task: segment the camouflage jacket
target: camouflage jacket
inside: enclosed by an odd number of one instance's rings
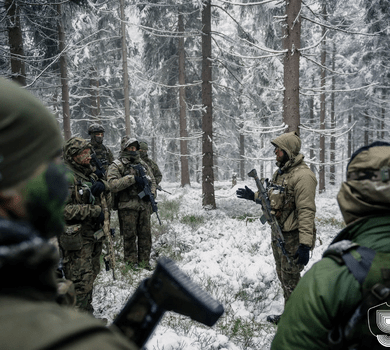
[[[287,232],[298,230],[299,238],[299,243],[304,244],[310,247],[314,248],[316,235],[315,222],[315,215],[316,211],[315,198],[317,182],[316,177],[304,161],[304,157],[300,152],[300,139],[292,133],[286,133],[272,140],[272,144],[284,150],[289,155],[289,160],[279,169],[274,174],[272,180],[272,184],[280,187],[272,187],[268,189],[268,193],[273,211],[282,231]],[[255,201],[259,195],[258,191],[255,195]]]
[[[156,181],[156,186],[157,184],[158,186],[162,179],[162,174],[156,162],[149,158],[147,154],[141,154],[141,159],[148,165],[151,170]]]
[[[69,187],[70,193],[65,207],[64,214],[67,225],[81,224],[81,234],[85,237],[93,238],[93,233],[100,229],[100,224],[96,221],[102,211],[101,201],[99,197],[94,197],[90,191],[92,184],[97,180],[97,176],[93,172],[93,167],[87,168],[64,162],[72,172],[74,176],[73,184]],[[100,180],[106,185],[106,191],[101,195],[105,195],[107,203],[111,203],[111,194],[109,190],[109,185],[105,180]]]
[[[135,162],[131,162],[128,158],[121,157],[116,160],[108,167],[107,180],[109,182],[110,188],[113,193],[118,193],[118,209],[133,209],[135,210],[150,209],[150,202],[146,199],[140,199],[138,195],[144,189],[136,183],[135,176],[140,176],[137,166],[141,165],[151,185],[151,190],[155,197],[156,194],[156,182],[151,170],[145,162],[140,159]]]

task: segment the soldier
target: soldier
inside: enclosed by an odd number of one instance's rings
[[[92,148],[91,152],[96,155],[96,157],[99,161],[103,168],[106,174],[108,167],[114,160],[113,154],[109,148],[103,144],[104,133],[105,131],[104,127],[99,124],[95,123],[90,125],[88,129],[88,133],[91,137],[91,142]],[[96,167],[95,172],[99,178],[104,178],[104,176],[99,168],[96,163],[96,158],[95,160],[93,155],[93,157],[91,164]]]
[[[302,278],[291,296],[280,321],[271,349],[294,349],[307,350],[334,349],[386,349],[389,345],[390,257],[390,143],[378,141],[359,149],[353,154],[347,167],[346,181],[342,183],[337,199],[342,215],[347,225],[335,238],[323,255],[323,259],[316,263]]]
[[[66,232],[60,236],[60,246],[63,251],[63,259],[65,276],[74,282],[76,290],[76,307],[89,312],[93,314],[92,298],[93,283],[100,270],[100,257],[102,250],[102,243],[105,237],[101,229],[104,221],[104,210],[109,210],[103,206],[101,196],[105,196],[106,202],[110,202],[111,198],[107,182],[96,175],[90,163],[91,159],[91,143],[79,137],[71,137],[64,146],[64,162],[74,174],[74,181],[70,188],[70,196],[65,207],[65,217],[67,225]]]
[[[147,154],[148,148],[148,144],[144,141],[142,141],[138,144],[140,144],[140,151],[139,149],[141,159],[147,164],[152,171],[154,177],[156,182],[157,187],[158,186],[162,179],[162,174],[157,164],[152,159],[148,157],[148,152]]]
[[[63,208],[68,192],[67,172],[60,159],[63,142],[55,117],[32,95],[12,82],[0,78],[0,250],[0,343],[2,349],[46,349],[77,350],[85,349],[126,350],[138,349],[113,328],[108,328],[99,320],[56,303],[57,289],[55,274],[59,260],[57,249],[48,241],[64,228]]]
[[[268,188],[268,194],[274,214],[281,229],[285,240],[285,248],[288,253],[290,264],[278,245],[273,232],[271,244],[276,265],[277,274],[283,289],[285,304],[300,279],[300,273],[309,260],[309,253],[314,247],[316,235],[315,222],[315,196],[317,181],[314,174],[304,162],[304,156],[300,153],[301,145],[301,140],[295,132],[291,132],[282,135],[271,141],[272,145],[275,147],[276,163],[279,169],[274,173],[271,184]],[[245,189],[241,188],[237,190],[237,197],[256,201],[259,197],[259,192],[255,193],[245,186]],[[281,315],[269,315],[266,320],[277,325]]]
[[[143,189],[143,184],[139,169],[140,165],[149,179],[151,186],[151,190],[155,196],[156,188],[156,183],[151,171],[145,162],[140,159],[139,150],[140,146],[136,138],[122,138],[122,150],[118,159],[113,162],[109,167],[107,177],[112,192],[117,193],[118,199],[118,214],[120,225],[120,229],[124,239],[124,256],[125,262],[136,268],[141,264],[146,268],[150,269],[149,262],[152,242],[151,237],[151,225],[150,221],[151,205],[147,198],[141,200],[138,195]]]

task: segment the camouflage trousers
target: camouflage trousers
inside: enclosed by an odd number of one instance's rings
[[[292,292],[294,290],[300,279],[300,273],[303,269],[305,265],[297,265],[294,261],[293,257],[298,249],[299,243],[299,236],[298,229],[287,233],[283,232],[284,237],[285,241],[285,248],[291,262],[291,266],[288,262],[287,259],[283,254],[281,250],[277,245],[276,239],[272,238],[272,248],[275,261],[277,274],[282,286],[284,297],[285,304],[286,303]]]
[[[124,245],[124,259],[126,263],[134,264],[137,263],[144,263],[149,266],[152,241],[151,236],[150,209],[133,210],[129,209],[122,209],[118,211],[121,234],[123,235]]]
[[[84,310],[93,314],[92,299],[93,284],[100,270],[100,257],[102,250],[102,242],[93,241],[84,239],[82,247],[80,250],[68,251],[64,251],[64,260],[63,258],[65,277],[73,282],[76,293],[76,308]]]

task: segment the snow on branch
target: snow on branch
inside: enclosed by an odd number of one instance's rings
[[[266,0],[259,2],[248,3],[244,3],[232,2],[224,0],[217,0],[223,3],[239,6],[251,6],[262,5],[267,3],[276,2],[276,4],[282,3],[285,1],[270,0]]]
[[[379,84],[375,82],[375,83],[370,84],[365,86],[360,87],[351,89],[337,90],[326,90],[319,88],[320,89],[312,88],[308,88],[300,87],[300,89],[308,91],[318,92],[320,93],[327,92],[325,93],[340,92],[352,92],[361,90],[366,89]]]
[[[313,129],[303,124],[300,125],[299,128],[304,130],[309,131],[326,136],[332,136],[337,138],[347,133],[351,130],[353,129],[357,122],[356,120],[353,125],[343,132],[342,132],[338,134],[334,134],[333,132],[338,131],[343,129],[343,127],[342,127],[339,129],[323,129],[321,130],[317,129]]]
[[[301,18],[318,25],[323,27],[330,28],[328,29],[339,31],[344,33],[356,35],[373,36],[379,36],[379,34],[377,33],[369,34],[371,33],[356,32],[345,30],[340,28],[336,26],[330,25],[316,21],[307,17],[303,16],[301,16]]]

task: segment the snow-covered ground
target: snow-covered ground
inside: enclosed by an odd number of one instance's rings
[[[230,182],[215,182],[215,190],[217,210],[202,210],[201,186],[197,183],[183,189],[176,184],[163,183],[162,187],[172,194],[158,193],[159,214],[163,224],[159,227],[155,214],[152,215],[153,237],[152,266],[160,256],[166,256],[176,261],[177,265],[198,284],[222,303],[226,312],[213,327],[209,328],[181,315],[167,312],[146,345],[147,350],[170,350],[189,349],[193,350],[222,349],[269,349],[276,328],[265,320],[268,314],[280,314],[283,310],[283,296],[274,266],[274,261],[270,244],[270,226],[261,224],[259,220],[261,213],[260,206],[253,202],[236,198],[236,189],[245,185],[255,190],[255,183],[249,179],[232,188]],[[94,307],[96,317],[105,317],[111,322],[142,280],[153,273],[145,270],[135,271],[126,269],[123,263],[120,238],[118,233],[116,239],[117,254],[116,281],[110,272],[102,271],[96,281],[94,291]],[[324,250],[342,227],[342,218],[336,199],[338,188],[333,188],[316,197],[317,211],[316,215],[317,235],[316,247],[304,273],[320,258]],[[114,226],[116,222],[114,213],[112,222]]]

